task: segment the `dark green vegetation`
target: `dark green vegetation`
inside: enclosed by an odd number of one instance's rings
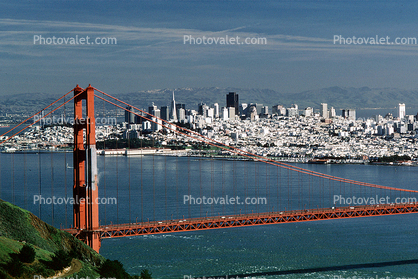
[[[379,157],[377,160],[377,162],[392,162],[407,161],[411,160],[411,157],[407,155],[401,155],[403,156],[396,155],[392,155],[394,156],[389,156]]]
[[[33,278],[34,275],[39,275],[45,277],[57,275],[59,273],[66,277],[75,277],[106,278],[129,279],[141,278],[139,275],[131,276],[124,269],[120,262],[107,260],[86,245],[69,234],[59,230],[45,223],[31,213],[7,202],[0,200],[0,279],[21,278]],[[148,271],[143,271],[146,276],[150,275]]]

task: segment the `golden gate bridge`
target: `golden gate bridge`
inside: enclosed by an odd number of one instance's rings
[[[295,165],[278,161],[272,158],[262,156],[235,146],[226,145],[219,141],[153,115],[91,86],[84,89],[78,86],[40,111],[34,114],[12,129],[0,136],[10,135],[0,142],[0,146],[72,101],[74,105],[74,114],[73,179],[72,194],[74,199],[81,202],[74,203],[72,210],[73,221],[71,227],[62,229],[72,234],[99,252],[102,239],[109,238],[215,229],[299,222],[417,213],[418,209],[418,202],[393,203],[388,200],[370,205],[338,206],[331,202],[327,204],[319,201],[329,197],[331,200],[331,194],[350,197],[359,192],[364,196],[397,197],[407,194],[418,194],[417,190],[386,186],[339,177],[299,167]],[[167,217],[167,188],[165,196],[166,217],[155,216],[156,185],[146,185],[153,192],[154,212],[152,220],[145,221],[142,217],[140,221],[131,222],[131,191],[129,179],[129,212],[122,212],[129,215],[129,223],[101,224],[98,201],[101,186],[98,182],[98,175],[96,140],[95,98],[156,124],[175,134],[230,152],[254,162],[276,168],[278,181],[273,187],[266,181],[263,187],[267,198],[272,195],[273,189],[277,190],[276,197],[282,196],[289,201],[287,207],[277,205],[276,209],[263,207],[256,212],[246,210],[229,214],[211,211],[211,215],[201,213],[192,215],[189,208],[188,217],[178,216]],[[36,117],[36,121],[11,134],[11,131]],[[134,204],[141,203],[141,214],[143,214],[143,198],[152,199],[144,195],[141,183],[141,199]],[[190,185],[190,168],[187,172],[188,180],[188,195],[195,186]],[[282,170],[287,171],[287,185],[281,180]],[[295,200],[299,208],[289,207],[290,199]],[[262,181],[258,181],[256,171],[254,177],[256,183],[261,185]],[[48,108],[52,108],[48,114],[40,115]],[[70,99],[64,100],[70,93],[74,94]],[[12,181],[15,170],[12,162]],[[290,181],[290,173],[297,175]],[[12,202],[14,202],[14,182],[13,184]],[[212,184],[211,197],[215,198]],[[52,109],[62,99],[63,103]],[[25,177],[26,166],[22,168]],[[202,185],[200,181],[200,195],[202,192]],[[291,186],[292,182],[296,187],[296,191]],[[52,206],[52,217],[54,216],[54,207]],[[119,197],[119,184],[116,190]],[[234,193],[238,186],[233,185]],[[54,166],[51,156],[51,168]],[[43,184],[39,180],[39,187]],[[53,176],[50,181],[53,185]],[[256,193],[261,187],[255,189]]]

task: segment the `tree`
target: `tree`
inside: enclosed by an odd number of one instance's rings
[[[121,263],[117,260],[111,260],[107,259],[102,265],[100,268],[99,272],[102,277],[106,277],[110,278],[112,277],[120,279],[127,279],[132,277],[124,270],[122,263]]]
[[[151,273],[146,269],[145,269],[141,271],[140,278],[143,279],[152,279],[152,273]]]
[[[61,270],[69,266],[72,260],[72,257],[65,251],[61,249],[62,250],[59,250],[52,256],[51,261],[40,260],[44,265],[51,269],[56,270]]]
[[[19,260],[24,263],[31,263],[35,260],[36,252],[34,248],[30,245],[29,244],[25,244],[21,249],[18,255]]]

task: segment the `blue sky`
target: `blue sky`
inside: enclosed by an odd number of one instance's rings
[[[44,92],[58,94],[66,93],[78,83],[85,88],[89,83],[109,93],[124,93],[163,88],[194,87],[234,87],[271,89],[289,94],[306,90],[333,86],[358,87],[392,87],[406,89],[418,89],[417,69],[418,45],[334,45],[333,40],[334,34],[346,37],[390,37],[392,41],[397,37],[418,37],[418,4],[413,1],[181,1],[74,1],[70,0],[42,1],[14,1],[0,0],[0,70],[1,94]],[[191,45],[183,43],[184,34],[196,37],[259,37],[268,39],[266,45]],[[36,34],[46,38],[54,36],[58,38],[83,37],[113,37],[117,39],[117,45],[40,45],[33,42]]]

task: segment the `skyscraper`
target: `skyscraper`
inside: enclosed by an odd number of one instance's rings
[[[167,120],[168,122],[169,118],[169,107],[167,106],[162,106],[161,109],[161,117],[163,120]]]
[[[214,103],[214,116],[215,118],[219,118],[220,114],[219,108],[219,104],[218,103]]]
[[[398,117],[402,120],[405,116],[406,115],[405,104],[403,103],[399,103],[398,112]]]
[[[327,103],[321,103],[321,117],[325,118],[323,119],[328,119],[329,117],[328,108]]]
[[[226,95],[226,99],[227,107],[234,107],[235,109],[235,115],[239,115],[239,106],[238,102],[239,98],[238,99],[238,94],[234,92],[228,92],[230,93]]]
[[[354,120],[355,122],[356,118],[356,111],[353,109],[342,109],[342,117],[350,120]]]
[[[174,90],[173,92],[172,101],[171,105],[171,109],[170,120],[176,122],[177,120],[176,104],[175,101]]]
[[[135,122],[135,116],[133,112],[134,112],[134,109],[130,106],[129,105],[126,109],[129,111],[125,111],[125,122],[127,122],[129,124],[134,124]]]

